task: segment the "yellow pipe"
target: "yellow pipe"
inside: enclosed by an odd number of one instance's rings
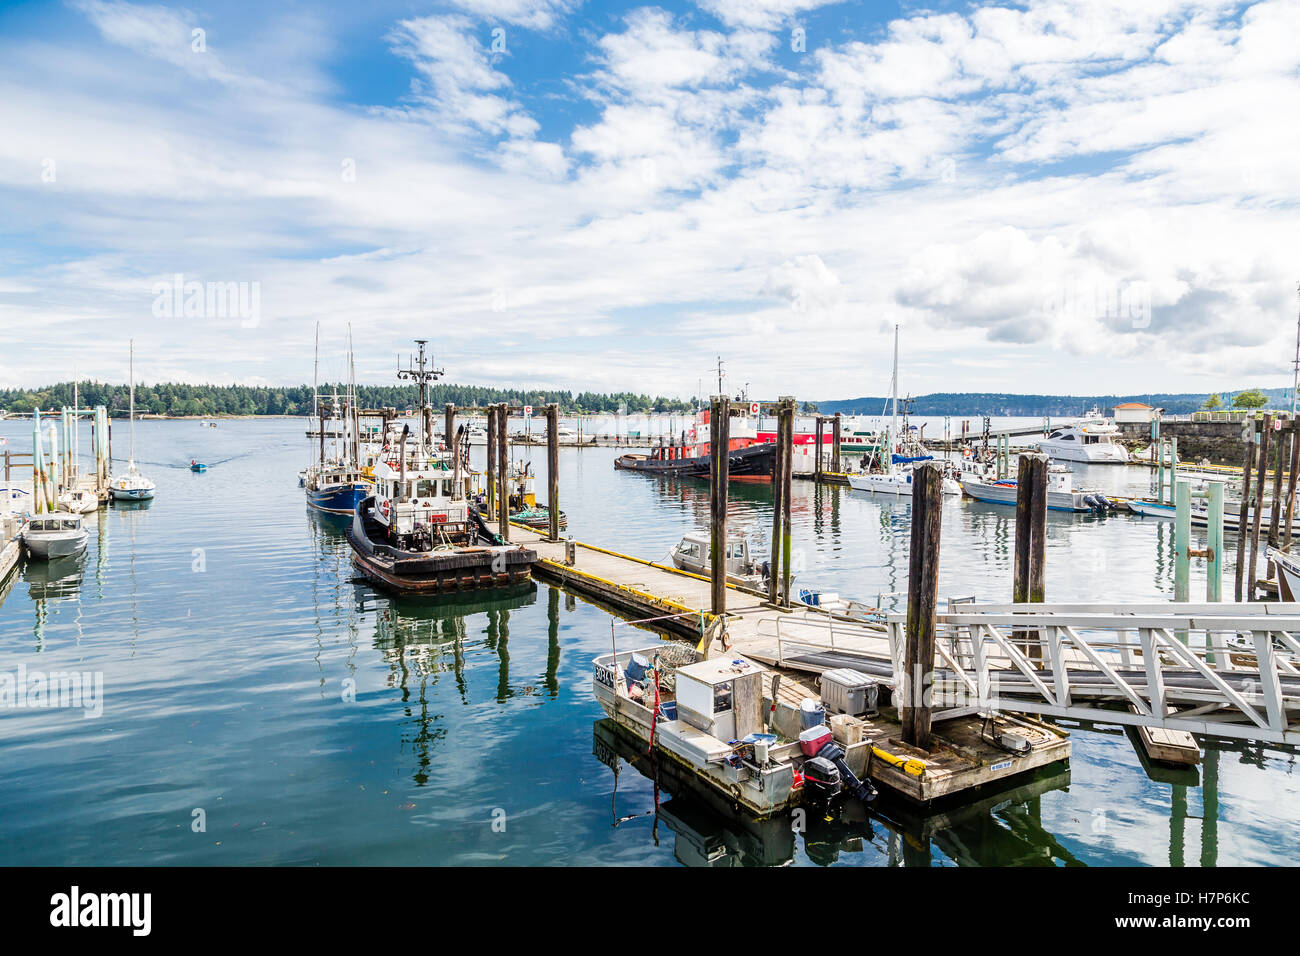
[[[921,776],[927,768],[926,762],[916,758],[904,757],[889,753],[873,745],[871,749],[873,754],[893,766],[904,771],[908,774],[914,776]]]

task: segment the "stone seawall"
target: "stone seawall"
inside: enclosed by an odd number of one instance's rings
[[[1179,460],[1187,462],[1200,462],[1205,459],[1214,464],[1241,465],[1247,449],[1241,438],[1243,421],[1163,421],[1160,427],[1161,438],[1177,438]],[[1118,426],[1125,445],[1132,449],[1136,447],[1145,448],[1150,442],[1150,425],[1145,423],[1123,423]]]

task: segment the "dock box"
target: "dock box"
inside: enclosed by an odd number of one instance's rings
[[[878,704],[878,684],[873,677],[848,668],[841,668],[823,672],[820,676],[820,690],[821,696],[828,709],[837,713],[857,716],[876,712]]]

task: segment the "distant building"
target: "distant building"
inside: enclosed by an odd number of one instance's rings
[[[1126,423],[1141,424],[1149,423],[1152,419],[1159,418],[1163,410],[1140,402],[1127,402],[1114,406],[1114,420],[1117,425]]]

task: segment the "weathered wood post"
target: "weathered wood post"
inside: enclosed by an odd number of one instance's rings
[[[1021,454],[1018,467],[1013,596],[1014,603],[1042,603],[1044,599],[1044,569],[1048,456],[1043,453]],[[1027,630],[1014,633],[1014,639],[1021,643],[1026,652],[1037,658],[1039,649],[1036,645],[1031,646],[1032,635]]]
[[[1248,561],[1248,601],[1256,600],[1257,566],[1262,512],[1265,502],[1267,470],[1269,461],[1270,443],[1273,417],[1271,413],[1266,413],[1263,418],[1260,436],[1254,511],[1250,521],[1250,535]]]
[[[1267,539],[1269,546],[1276,548],[1279,544],[1279,528],[1282,511],[1282,492],[1285,446],[1288,432],[1279,430],[1276,446],[1272,500]]]
[[[914,469],[904,662],[905,698],[901,704],[902,738],[905,743],[926,750],[930,748],[931,709],[928,688],[931,683],[934,663],[938,572],[939,568],[942,494],[942,469],[937,463],[923,462]]]
[[[777,604],[780,594],[779,587],[782,552],[782,530],[783,510],[782,497],[785,487],[782,475],[781,413],[779,404],[775,411],[776,429],[776,436],[772,458],[772,473],[771,480],[773,496],[773,515],[770,548],[768,591],[769,602]]]
[[[493,404],[487,407],[487,439],[485,477],[487,488],[487,511],[489,521],[496,513],[496,485],[497,473],[496,460],[497,438],[496,434],[497,422],[497,406]]]
[[[498,496],[497,500],[499,532],[503,541],[509,542],[509,500],[510,496],[508,480],[509,466],[508,441],[508,424],[509,405],[502,402],[498,407],[498,419],[497,432]]]
[[[1292,528],[1297,480],[1297,470],[1300,466],[1300,434],[1297,429],[1297,421],[1293,419],[1290,423],[1291,440],[1285,510],[1285,521],[1283,539],[1285,549],[1289,551],[1292,537]]]
[[[781,448],[783,460],[782,471],[783,490],[782,495],[782,606],[788,608],[791,604],[792,535],[791,507],[792,503],[793,444],[793,433],[795,409],[795,399],[791,396],[785,396],[783,400],[784,435],[781,441]]]
[[[714,616],[726,613],[726,584],[727,515],[729,483],[729,401],[724,394],[712,398],[710,417],[711,526],[710,543],[711,609]]]
[[[1255,458],[1257,430],[1255,420],[1248,420],[1243,430],[1242,438],[1245,444],[1245,452],[1243,464],[1243,482],[1238,516],[1237,557],[1235,568],[1235,601],[1240,602],[1247,598],[1243,598],[1247,548],[1249,506],[1251,495],[1252,471]]]
[[[448,450],[453,453],[453,463],[456,463],[456,457],[459,453],[455,439],[455,405],[452,403],[446,403],[444,413],[444,428],[445,444]]]
[[[822,477],[822,460],[823,418],[820,414],[815,417],[815,447],[814,484],[820,484]]]
[[[557,403],[551,403],[546,406],[547,426],[548,493],[549,520],[548,525],[548,541],[559,542],[559,519],[558,440],[559,412]]]
[[[833,445],[832,450],[832,471],[837,474],[842,474],[841,459],[842,417],[842,413],[836,412],[833,419],[832,438]]]

